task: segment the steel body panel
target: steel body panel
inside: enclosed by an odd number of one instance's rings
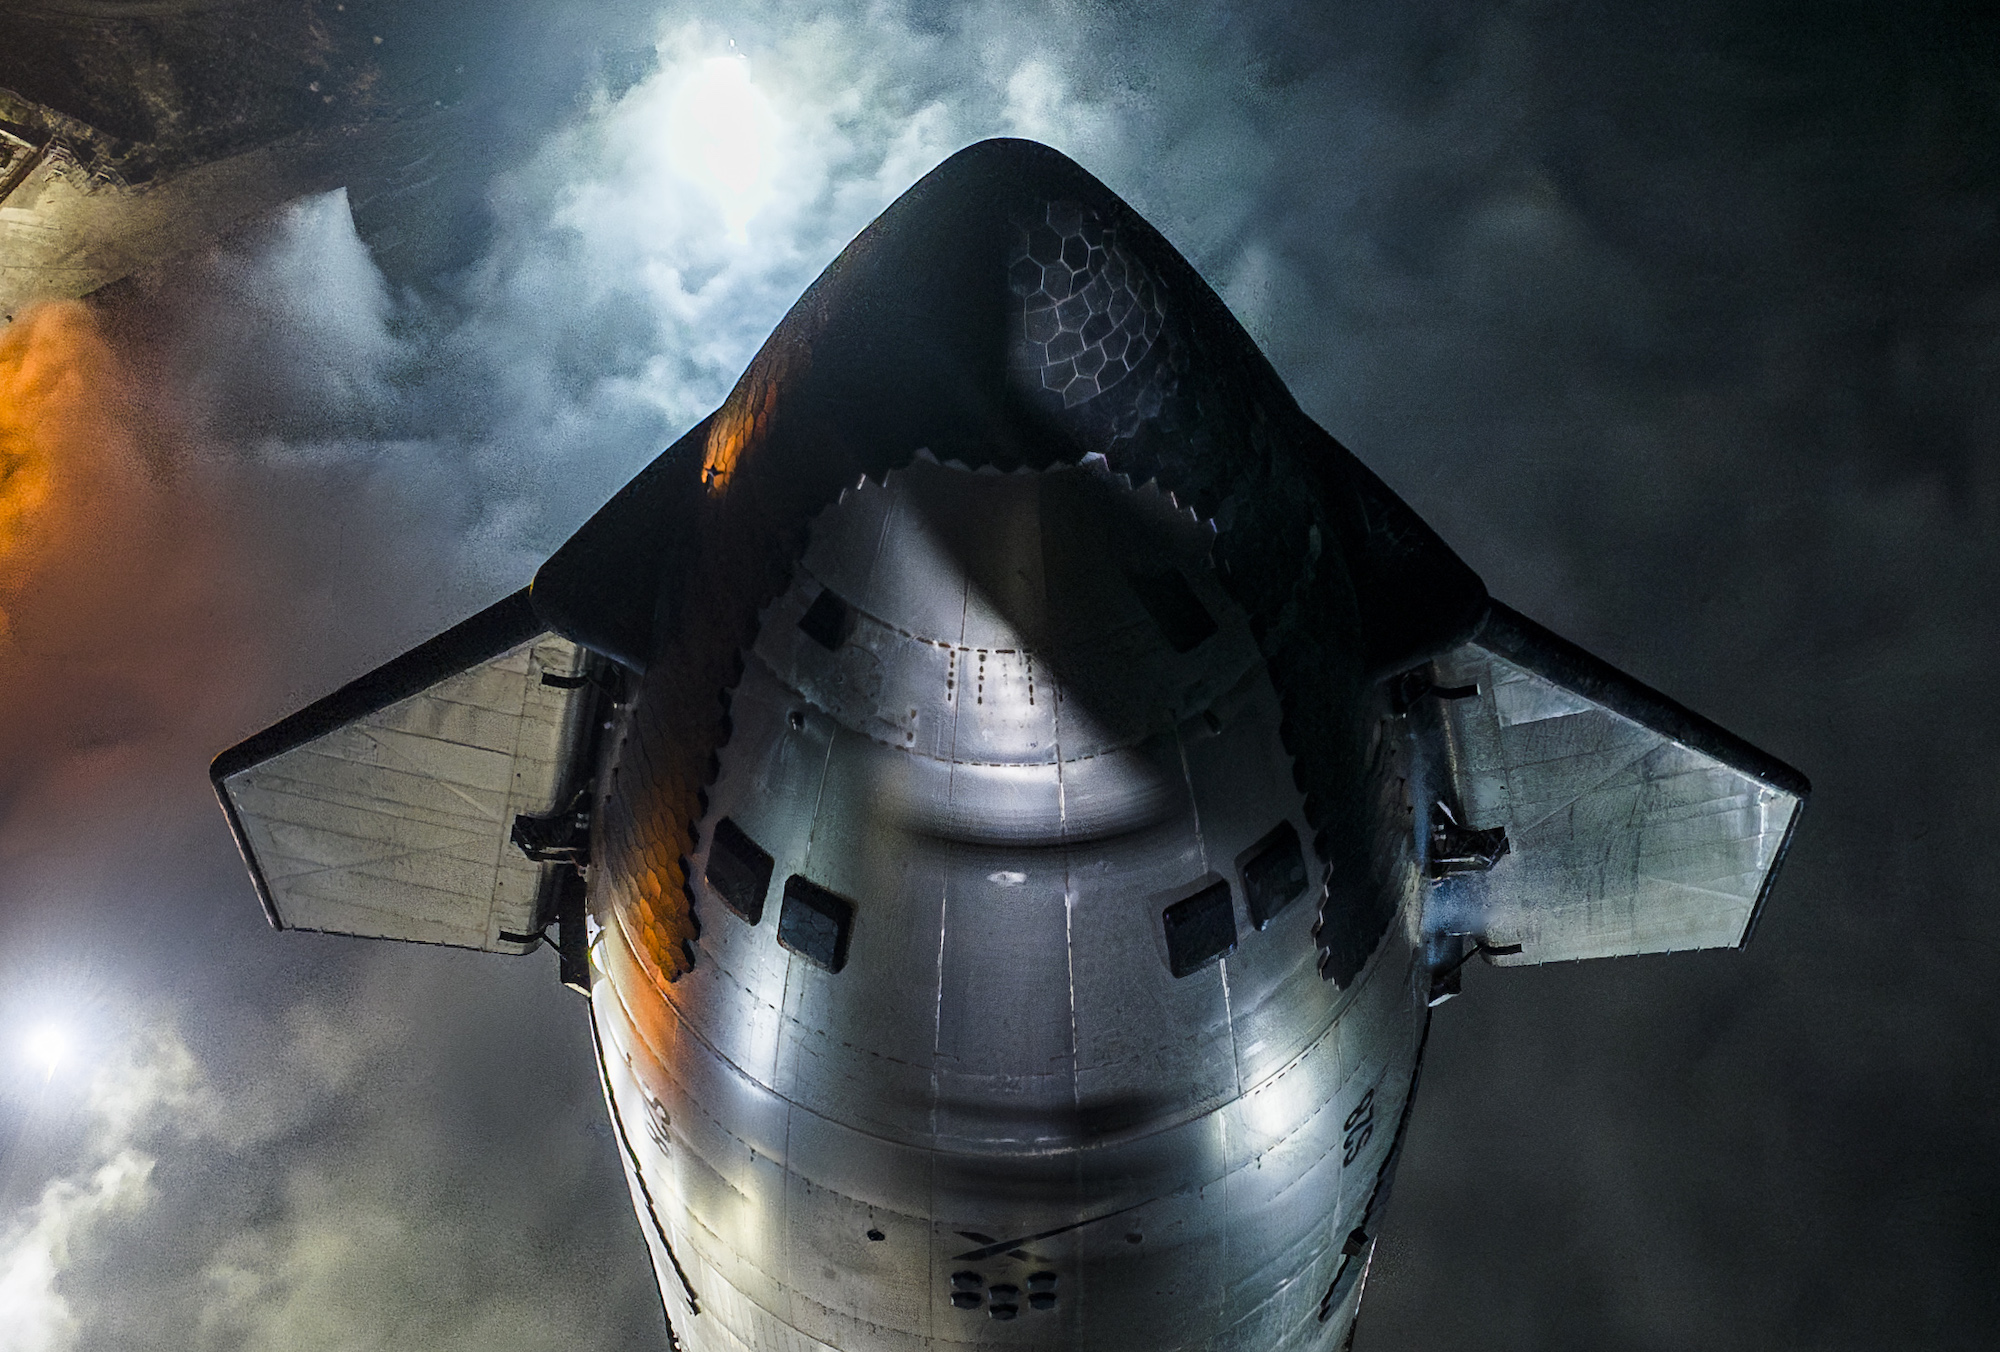
[[[667,1260],[660,1271],[675,1334],[686,1348],[1001,1346],[1284,1349],[1338,1345],[1342,1318],[1318,1318],[1346,1233],[1365,1209],[1391,1142],[1347,1130],[1364,1095],[1401,1103],[1424,1011],[1411,925],[1400,927],[1364,980],[1342,991],[1318,975],[1310,886],[1258,931],[1250,925],[1236,860],[1281,821],[1310,840],[1279,729],[1282,707],[1240,610],[1207,579],[1210,530],[1156,488],[1133,489],[1099,464],[1003,476],[922,462],[851,491],[816,520],[792,585],[769,605],[729,700],[729,723],[691,865],[701,929],[691,969],[671,983],[633,954],[629,880],[597,870],[594,1008],[636,1176],[659,1218],[656,1255],[674,1254],[699,1298],[699,1314]],[[775,942],[779,894],[794,873],[855,902],[848,965],[831,973]],[[1218,879],[1229,885],[1237,948],[1182,979],[1170,975],[1161,909]],[[700,880],[724,817],[774,861],[762,921],[751,927]],[[1124,578],[1136,565],[1178,567],[1215,627],[1190,653],[1176,653]],[[987,1290],[1055,1272],[1056,1307],[996,1320]],[[981,1308],[953,1306],[952,1273],[980,1273]],[[837,630],[807,617],[826,592],[847,608]],[[647,718],[643,688],[625,717]]]
[[[753,1149],[721,1120],[741,1110],[741,1082],[719,1115],[692,1085],[734,1077],[691,1064],[719,1056],[691,1037],[644,1039],[611,979],[593,997],[623,1118],[663,1126],[633,1131],[633,1157],[648,1186],[634,1191],[643,1218],[660,1217],[654,1242],[663,1297],[684,1348],[820,1346],[855,1349],[922,1347],[1296,1348],[1338,1346],[1352,1303],[1323,1323],[1316,1312],[1339,1265],[1341,1238],[1363,1218],[1391,1139],[1383,1130],[1343,1168],[1343,1123],[1367,1090],[1383,1096],[1382,1114],[1393,1119],[1412,1068],[1416,1000],[1407,963],[1382,963],[1363,989],[1381,984],[1378,1069],[1340,1084],[1338,1029],[1245,1099],[1159,1133],[1097,1146],[1017,1157],[952,1155],[897,1145],[789,1104],[779,1155]],[[978,1269],[989,1286],[1044,1269],[1060,1273],[1059,1308],[1004,1324],[948,1304],[950,1273]],[[1096,1215],[1099,1223],[1016,1246],[1029,1257],[965,1258],[984,1236],[1036,1235]],[[673,1007],[662,998],[646,1018],[673,1025]],[[676,1260],[699,1295],[699,1314],[677,1276]]]

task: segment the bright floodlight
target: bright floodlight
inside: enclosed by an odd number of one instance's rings
[[[739,233],[770,196],[769,165],[778,129],[776,116],[767,98],[751,82],[747,58],[725,56],[705,59],[687,75],[673,95],[668,108],[666,130],[670,159],[675,169],[716,197],[732,233]]]
[[[55,1070],[69,1051],[69,1040],[64,1030],[54,1024],[45,1024],[32,1031],[26,1041],[26,1052],[29,1059],[35,1064],[45,1069],[45,1077],[52,1077]]]

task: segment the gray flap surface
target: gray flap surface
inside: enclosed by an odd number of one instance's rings
[[[1511,849],[1488,871],[1439,882],[1434,907],[1449,931],[1480,935],[1492,947],[1522,946],[1490,960],[1509,965],[1743,945],[1810,789],[1803,776],[1497,604],[1476,638],[1436,660],[1439,686],[1477,686],[1477,696],[1442,701],[1462,824],[1474,829],[1504,827]]]
[[[533,934],[542,922],[553,865],[532,863],[509,839],[516,814],[545,814],[557,808],[589,704],[589,689],[544,684],[543,674],[570,679],[583,671],[586,653],[559,635],[542,631],[404,695],[393,678],[425,650],[407,656],[218,759],[213,776],[275,926],[518,953],[534,946],[500,936]],[[374,708],[352,713],[353,695],[371,684],[393,697]],[[490,623],[478,636],[490,647],[496,632]],[[311,725],[349,714],[321,731]]]

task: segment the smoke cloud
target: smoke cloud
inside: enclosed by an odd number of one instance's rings
[[[29,1131],[47,1117],[66,1118],[71,1128],[81,1125],[82,1146],[62,1152],[72,1155],[67,1170],[43,1183],[36,1198],[16,1211],[0,1237],[0,1307],[8,1316],[0,1325],[0,1348],[10,1352],[63,1352],[74,1347],[84,1322],[58,1282],[94,1245],[113,1237],[120,1223],[155,1203],[153,1138],[172,1124],[185,1127],[213,1112],[203,1101],[191,1057],[172,1032],[156,1032],[114,1050],[80,1087],[56,1082],[57,1071],[71,1070],[52,1059],[44,1074],[15,1077],[12,1096],[29,1101],[28,1115],[16,1131],[8,1163],[16,1164]],[[11,1170],[4,1184],[17,1182]]]

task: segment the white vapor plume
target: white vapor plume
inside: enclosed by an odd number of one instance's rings
[[[130,879],[183,868],[172,919],[130,941],[217,956],[199,1020],[139,1048],[87,1103],[77,1149],[41,1169],[0,1231],[0,1352],[164,1346],[247,1352],[665,1345],[643,1245],[596,1096],[582,1014],[537,959],[505,960],[266,933],[199,772],[206,757],[520,585],[566,535],[661,449],[719,403],[774,324],[845,244],[900,193],[955,150],[990,135],[1027,135],[1071,154],[1153,221],[1214,282],[1313,413],[1393,477],[1399,454],[1429,466],[1490,412],[1542,407],[1514,389],[1553,361],[1544,351],[1465,338],[1465,316],[1545,315],[1550,345],[1603,333],[1599,309],[1644,321],[1650,302],[1557,182],[1519,160],[1517,126],[1559,82],[1513,76],[1505,15],[1458,87],[1401,99],[1394,32],[1302,54],[1289,17],[1171,6],[783,5],[680,6],[656,27],[652,66],[633,83],[546,108],[484,189],[488,230],[445,275],[391,281],[371,251],[365,190],[299,201],[148,291],[149,388],[133,406],[175,418],[158,482],[133,469],[102,494],[148,505],[161,544],[94,514],[85,544],[116,538],[138,562],[102,586],[130,606],[102,609],[128,684],[97,691],[46,661],[20,664],[88,713],[67,742],[24,730],[10,840],[65,878],[101,866],[105,896],[139,893]],[[80,748],[146,735],[162,749],[105,774],[185,809],[154,835],[72,813],[50,767],[83,765]],[[1546,511],[1536,495],[1467,494],[1457,540],[1494,511]],[[1545,550],[1560,569],[1560,532],[1520,529],[1501,567]],[[100,728],[105,710],[158,710],[149,721]]]
[[[75,1346],[81,1322],[60,1280],[85,1249],[111,1239],[117,1223],[136,1215],[156,1199],[154,1140],[165,1127],[191,1128],[214,1115],[187,1049],[172,1032],[154,1031],[119,1048],[93,1072],[77,1104],[50,1103],[47,1086],[54,1069],[18,1109],[26,1115],[9,1155],[18,1157],[25,1134],[66,1106],[86,1121],[82,1147],[68,1169],[45,1182],[35,1200],[0,1221],[0,1352],[61,1352]]]
[[[39,1199],[0,1238],[0,1352],[59,1352],[72,1346],[79,1322],[56,1283],[77,1244],[87,1242],[106,1219],[138,1210],[151,1198],[150,1180],[156,1160],[128,1147],[84,1174],[50,1180]]]
[[[434,296],[392,295],[357,236],[341,192],[302,202],[218,257],[210,275],[174,298],[183,330],[175,345],[181,387],[194,392],[193,418],[206,441],[265,462],[355,466],[393,500],[418,504],[464,596],[517,584],[578,522],[666,444],[718,404],[776,321],[841,247],[911,183],[958,148],[992,134],[1031,134],[1071,150],[1104,134],[1105,106],[1072,96],[1061,62],[1036,49],[951,43],[878,8],[791,24],[751,8],[728,21],[677,19],[661,28],[652,73],[615,96],[601,93],[489,185],[493,234],[479,261]]]

